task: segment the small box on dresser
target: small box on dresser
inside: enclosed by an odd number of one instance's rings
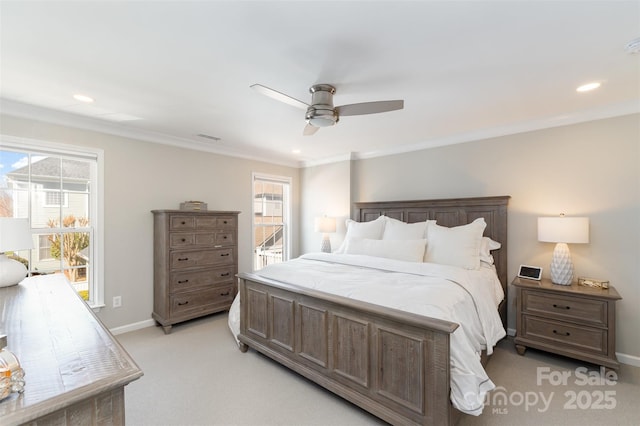
[[[577,284],[567,285],[556,285],[546,278],[539,281],[517,278],[511,283],[516,289],[516,336],[514,340],[518,353],[523,356],[527,347],[534,348],[585,361],[613,369],[620,368],[615,353],[615,303],[622,298],[612,285],[607,289],[582,286]]]
[[[153,210],[154,220],[154,306],[152,316],[163,328],[166,334],[170,333],[173,324],[229,309],[237,291],[236,276],[238,269],[238,250],[237,245],[238,223],[238,211],[196,211],[174,210]]]

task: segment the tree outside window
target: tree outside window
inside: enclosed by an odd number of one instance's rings
[[[65,263],[69,268],[64,270],[66,276],[72,282],[78,281],[79,275],[78,271],[79,267],[86,265],[86,256],[82,256],[82,251],[89,247],[90,239],[88,233],[78,232],[70,233],[57,233],[49,235],[48,239],[51,244],[50,249],[51,256],[58,260],[64,259]],[[84,228],[88,226],[89,220],[83,216],[77,218],[73,215],[64,216],[62,226],[65,228]],[[56,219],[49,219],[48,224],[49,228],[59,228],[59,221]]]

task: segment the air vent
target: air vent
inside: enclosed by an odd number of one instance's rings
[[[640,53],[640,38],[636,38],[627,43],[627,44],[625,48],[626,52],[630,54],[635,54]]]
[[[221,139],[221,138],[205,134],[197,134],[197,136],[203,138],[215,141],[220,141]]]

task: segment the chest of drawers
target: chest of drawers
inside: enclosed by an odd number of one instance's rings
[[[154,300],[154,306],[152,316],[164,329],[165,333],[170,333],[173,324],[228,309],[237,291],[235,277],[238,271],[237,253],[238,211],[206,211],[154,210]]]
[[[538,281],[517,278],[511,283],[516,289],[516,334],[515,342],[518,353],[523,355],[528,347],[539,349],[582,360],[617,370],[619,366],[615,353],[615,302],[622,298],[613,287],[603,289],[580,286],[576,284],[568,286],[556,285],[545,279]]]

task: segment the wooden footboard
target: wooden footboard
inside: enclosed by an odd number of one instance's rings
[[[455,323],[421,316],[265,279],[252,274],[240,273],[239,286],[241,306],[241,329],[239,339],[243,350],[251,347],[386,421],[393,424],[450,425],[454,423],[450,400],[450,334],[459,326]]]

